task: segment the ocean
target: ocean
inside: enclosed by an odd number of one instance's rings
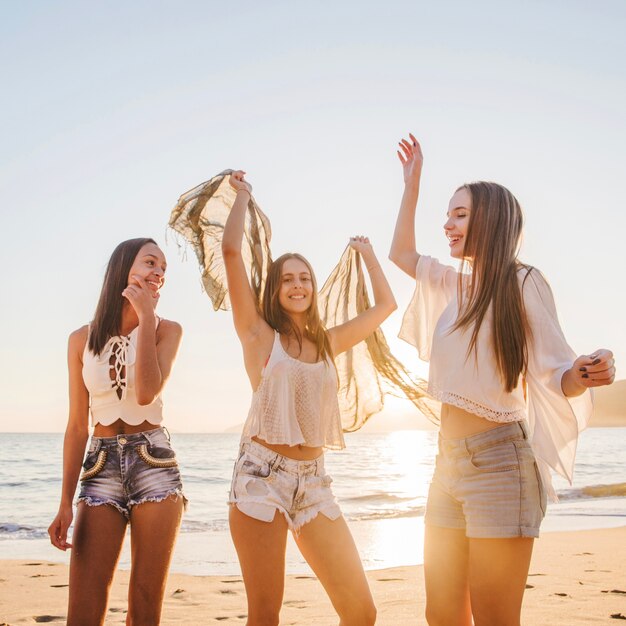
[[[429,481],[433,471],[436,448],[436,432],[414,430],[380,434],[353,433],[346,436],[347,450],[327,453],[327,470],[334,479],[333,489],[354,536],[366,569],[374,569],[422,563],[423,519]],[[184,517],[171,571],[200,575],[238,575],[240,571],[228,531],[226,503],[233,464],[237,453],[239,436],[235,434],[172,434],[172,441],[178,456],[189,506]],[[0,461],[0,557],[6,559],[35,559],[69,562],[69,555],[56,550],[48,543],[47,528],[56,513],[60,494],[63,434],[0,434],[2,457]],[[549,531],[626,526],[626,496],[622,495],[626,481],[626,428],[597,428],[585,431],[580,438],[573,486],[558,477],[554,481],[560,501],[550,505],[542,530]],[[308,573],[308,567],[290,539],[287,554],[287,573]],[[129,568],[129,548],[127,539],[120,563],[121,568]]]

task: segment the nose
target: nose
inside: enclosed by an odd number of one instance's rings
[[[451,230],[453,226],[452,223],[452,219],[450,216],[444,224],[444,230],[446,231]]]

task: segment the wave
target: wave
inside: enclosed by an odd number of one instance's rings
[[[401,509],[375,510],[345,513],[346,518],[350,521],[367,521],[387,519],[392,519],[418,517],[423,517],[425,510],[425,506],[418,506],[413,508]]]
[[[615,497],[622,497],[626,496],[626,482],[603,485],[590,485],[580,488],[576,488],[563,490],[559,490],[558,495],[560,501],[575,500],[580,500],[596,498]]]
[[[360,503],[365,504],[369,502],[374,502],[378,504],[387,502],[388,503],[397,503],[413,501],[416,499],[415,496],[400,496],[384,492],[377,492],[373,493],[348,497],[343,497],[340,501],[348,503]]]
[[[5,539],[33,539],[48,538],[47,528],[44,528],[14,523],[0,523],[0,540]]]

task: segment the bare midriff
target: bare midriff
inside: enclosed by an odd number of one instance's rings
[[[255,436],[252,439],[252,440],[281,455],[295,460],[304,461],[314,460],[323,454],[323,447],[313,447],[302,445],[290,446],[282,444],[271,444]]]
[[[440,430],[441,436],[445,439],[461,439],[502,426],[502,423],[491,421],[478,416],[456,406],[444,403],[441,409],[441,421]]]
[[[96,437],[112,437],[121,434],[133,434],[158,428],[160,425],[156,425],[149,422],[145,421],[138,425],[130,425],[119,419],[109,425],[96,424],[93,435]]]

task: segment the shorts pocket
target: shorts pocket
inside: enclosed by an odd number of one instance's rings
[[[88,454],[83,465],[83,471],[80,477],[80,481],[85,481],[94,477],[102,471],[105,465],[107,457],[107,450],[101,450],[97,453]]]
[[[271,474],[271,465],[267,462],[256,459],[247,454],[245,454],[242,458],[239,470],[239,474],[265,479],[269,478]]]
[[[137,447],[137,454],[148,466],[159,468],[167,468],[176,467],[178,464],[174,451],[169,447],[159,447],[155,446],[148,448],[148,444],[142,444]]]
[[[471,452],[469,460],[473,468],[480,472],[505,472],[519,469],[519,462],[516,447],[513,442],[509,441],[508,442],[500,443]]]
[[[539,504],[543,515],[545,516],[547,507],[547,495],[539,469],[537,462],[534,462],[534,467],[537,480],[538,489],[539,497]]]

